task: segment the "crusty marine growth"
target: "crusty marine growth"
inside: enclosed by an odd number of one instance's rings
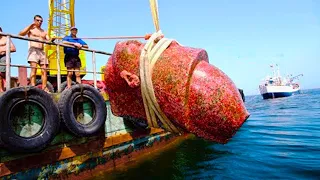
[[[249,115],[245,107],[238,90],[235,85],[227,75],[213,65],[209,64],[207,52],[202,49],[181,46],[177,42],[173,41],[169,47],[161,54],[153,69],[152,76],[152,83],[154,88],[156,99],[165,115],[178,127],[199,137],[221,143],[226,143],[236,132],[248,117]],[[139,69],[140,54],[144,44],[138,41],[123,41],[116,44],[113,54],[108,61],[104,73],[106,86],[110,99],[112,111],[116,116],[129,116],[146,120],[146,114],[144,108],[141,92]]]

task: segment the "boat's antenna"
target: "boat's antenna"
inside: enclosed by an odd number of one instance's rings
[[[280,79],[280,70],[278,64],[276,64],[277,68],[277,75]]]
[[[276,75],[275,71],[274,66],[272,63],[270,66],[272,69],[272,74],[273,72],[272,76],[274,77],[272,77],[273,79]]]

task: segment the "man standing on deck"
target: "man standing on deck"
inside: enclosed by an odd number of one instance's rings
[[[6,70],[6,66],[2,66],[6,64],[6,52],[7,46],[6,46],[7,41],[7,37],[3,36],[0,35],[0,62],[2,65],[0,67],[0,93],[3,92],[4,92],[4,88],[3,79],[5,78]],[[16,49],[12,41],[10,39],[10,52],[16,52]],[[2,32],[2,28],[0,26],[0,32]]]
[[[81,84],[80,69],[81,65],[81,61],[79,57],[79,49],[84,48],[88,48],[88,45],[81,39],[76,37],[78,30],[76,27],[71,27],[70,29],[71,33],[70,36],[67,36],[63,38],[63,43],[65,44],[74,46],[76,48],[64,47],[65,59],[64,57],[65,67],[67,67],[68,72],[67,79],[67,88],[71,88],[71,84],[72,80],[71,80],[73,73],[72,69],[73,70],[76,70],[75,74],[76,76],[76,82],[80,84]]]
[[[38,63],[42,69],[41,71],[42,73],[41,80],[42,78],[42,89],[47,92],[49,92],[48,88],[46,87],[47,85],[47,70],[42,68],[47,68],[48,64],[48,60],[45,53],[44,52],[44,47],[43,43],[29,41],[28,62],[32,68],[31,67],[30,81],[32,86],[36,86],[36,69]],[[19,35],[23,36],[28,35],[29,38],[32,38],[40,40],[47,40],[49,41],[50,39],[46,31],[41,28],[42,22],[43,22],[43,18],[39,15],[35,15],[34,18],[34,22],[22,30],[19,34]]]

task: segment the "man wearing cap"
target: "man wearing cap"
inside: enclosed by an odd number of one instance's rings
[[[7,41],[7,37],[3,36],[0,35],[0,63],[2,64],[6,64],[6,55]],[[4,87],[3,80],[5,77],[6,70],[6,66],[0,66],[0,92],[4,92]],[[16,49],[12,41],[10,39],[10,52],[16,52]],[[0,32],[2,32],[2,28],[0,26]]]
[[[65,44],[74,46],[76,48],[64,47],[65,58],[64,59],[65,65],[69,71],[68,70],[67,81],[67,88],[71,88],[71,84],[72,80],[71,80],[73,73],[72,69],[73,70],[79,70],[75,72],[76,78],[76,82],[80,84],[81,82],[80,72],[79,71],[81,66],[81,62],[79,56],[79,49],[84,48],[88,48],[88,45],[81,39],[76,37],[78,29],[75,27],[71,27],[70,29],[71,33],[70,36],[67,36],[63,38],[63,43]]]

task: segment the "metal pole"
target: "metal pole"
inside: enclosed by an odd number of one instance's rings
[[[108,36],[104,37],[78,37],[74,39],[92,39],[99,40],[114,39],[144,39],[147,37],[143,36]],[[56,39],[61,39],[64,37],[56,37]]]
[[[10,36],[7,36],[6,49],[6,91],[10,90],[11,82],[11,78],[10,65],[11,53],[11,49],[10,51],[11,47],[10,48],[11,43]]]
[[[61,75],[60,60],[60,45],[57,45],[56,48],[56,52],[57,50],[56,54],[57,58],[56,56],[57,64],[57,91],[60,92],[61,92]]]
[[[74,48],[74,46],[68,45],[61,43],[56,43],[42,40],[34,39],[36,38],[31,38],[20,36],[15,35],[11,34],[8,34],[0,32],[0,35],[5,36],[10,36],[12,38],[24,40],[35,42],[46,43],[44,44],[54,45],[58,45],[58,44],[63,47],[69,47]],[[94,52],[100,54],[108,55],[112,55],[112,53],[109,53],[102,51],[95,50],[83,48],[81,50],[89,52]]]
[[[93,69],[93,73],[94,87],[97,88],[97,80],[96,73],[97,75],[96,70],[96,62],[95,53],[93,50],[92,55],[92,61]]]

